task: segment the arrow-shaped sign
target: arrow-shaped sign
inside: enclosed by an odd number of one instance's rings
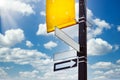
[[[77,65],[77,59],[71,59],[73,60],[61,61],[63,62],[58,62],[54,64],[54,71],[63,70],[61,69],[66,69],[74,67],[78,66]]]
[[[59,38],[65,42],[73,48],[79,52],[80,52],[79,45],[79,44],[72,39],[66,34],[61,30],[60,29],[56,27],[55,30],[55,35]]]
[[[77,62],[75,62],[71,60],[72,61],[68,61],[68,62],[56,65],[56,69],[58,69],[64,67],[71,67]]]

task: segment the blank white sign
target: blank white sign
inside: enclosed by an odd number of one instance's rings
[[[77,57],[77,52],[74,50],[70,50],[70,51],[59,53],[54,54],[54,61],[59,60],[65,59],[68,58]]]

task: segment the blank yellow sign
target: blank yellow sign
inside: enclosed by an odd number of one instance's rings
[[[54,31],[55,27],[57,27],[61,29],[62,28],[68,27],[73,25],[76,24],[75,15],[75,0],[46,0],[46,18],[47,28],[47,32],[51,32]]]

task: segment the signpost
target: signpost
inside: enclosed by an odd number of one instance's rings
[[[66,34],[61,30],[60,29],[56,27],[55,30],[55,35],[59,38],[65,42],[73,48],[79,52],[80,51],[79,48],[79,44],[72,39]]]
[[[79,59],[78,66],[78,80],[87,80],[87,32],[86,17],[86,3],[85,1],[87,0],[79,0],[79,18],[84,18],[83,19],[83,21],[82,23],[80,19],[79,20],[79,31],[78,36],[79,34],[78,38],[79,44],[78,44],[74,41],[68,36],[57,28],[56,28],[55,32],[56,31],[55,33],[57,37],[61,39],[76,50],[77,52],[77,57],[82,57]],[[71,65],[66,65],[66,67],[62,65],[65,63],[67,64],[70,63],[72,64],[73,63],[69,61],[71,60],[68,61],[65,61],[58,63],[57,62],[54,66],[54,71],[60,70],[64,69],[71,68]],[[56,66],[57,64],[57,68]]]
[[[46,17],[47,15],[47,32],[49,32],[54,31],[54,27],[56,26],[59,27],[55,29],[55,35],[62,40],[72,47],[77,51],[77,58],[63,61],[59,62],[56,62],[54,65],[54,71],[62,70],[64,69],[68,69],[74,67],[76,67],[78,64],[78,80],[87,80],[87,33],[86,16],[86,0],[79,0],[79,18],[80,18],[78,22],[77,22],[74,19],[75,19],[74,8],[75,10],[74,3],[75,5],[75,0],[70,0],[72,1],[66,0],[47,0],[47,9],[46,13],[47,11]],[[76,23],[80,24],[79,25],[79,31],[78,36],[79,34],[78,39],[79,39],[78,42],[80,43],[77,43],[73,40],[67,35],[62,31],[60,29],[76,24]],[[66,58],[68,57],[63,53],[62,54],[58,54],[54,56],[56,60],[59,59]],[[70,9],[69,14],[68,16],[68,12],[66,13],[67,8],[69,11]],[[58,58],[58,56],[64,56],[66,57],[60,57]],[[64,3],[64,6],[60,5]],[[57,23],[62,22],[59,24]],[[72,18],[69,17],[73,16],[72,17]],[[71,56],[70,54],[69,58]],[[65,53],[68,54],[70,53]],[[54,16],[53,14],[54,12]],[[62,12],[62,16],[61,14]],[[72,21],[69,21],[70,20]],[[61,24],[63,25],[60,25]]]
[[[77,66],[77,58],[69,60],[68,60],[55,63],[54,66],[54,71],[59,71],[60,70],[72,68]]]
[[[86,17],[86,0],[79,0],[79,18],[82,17],[84,17],[85,21],[85,22],[79,24],[79,37],[78,35],[79,39],[78,42],[79,40],[80,49],[79,47],[80,51],[81,52],[77,52],[77,56],[79,57],[83,57],[81,60],[81,62],[79,62],[78,67],[78,80],[87,80],[87,32]]]

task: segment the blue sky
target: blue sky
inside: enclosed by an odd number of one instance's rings
[[[67,51],[71,50],[72,48],[54,36],[54,33],[46,33],[45,11],[45,0],[1,0],[0,3],[0,80],[77,80],[77,67],[72,69],[64,70],[57,72],[53,72],[53,56],[55,53]],[[120,33],[120,25],[119,20],[120,22],[119,0],[115,1],[111,0],[108,2],[105,0],[88,0],[87,3],[87,16],[89,24],[87,37],[88,51],[88,80],[120,80],[120,41],[119,37]],[[78,35],[76,35],[78,30],[78,25],[77,25],[64,29],[63,30],[63,31],[73,38],[76,42],[77,40]],[[76,19],[78,16],[78,0],[77,0],[75,5],[76,7]]]

